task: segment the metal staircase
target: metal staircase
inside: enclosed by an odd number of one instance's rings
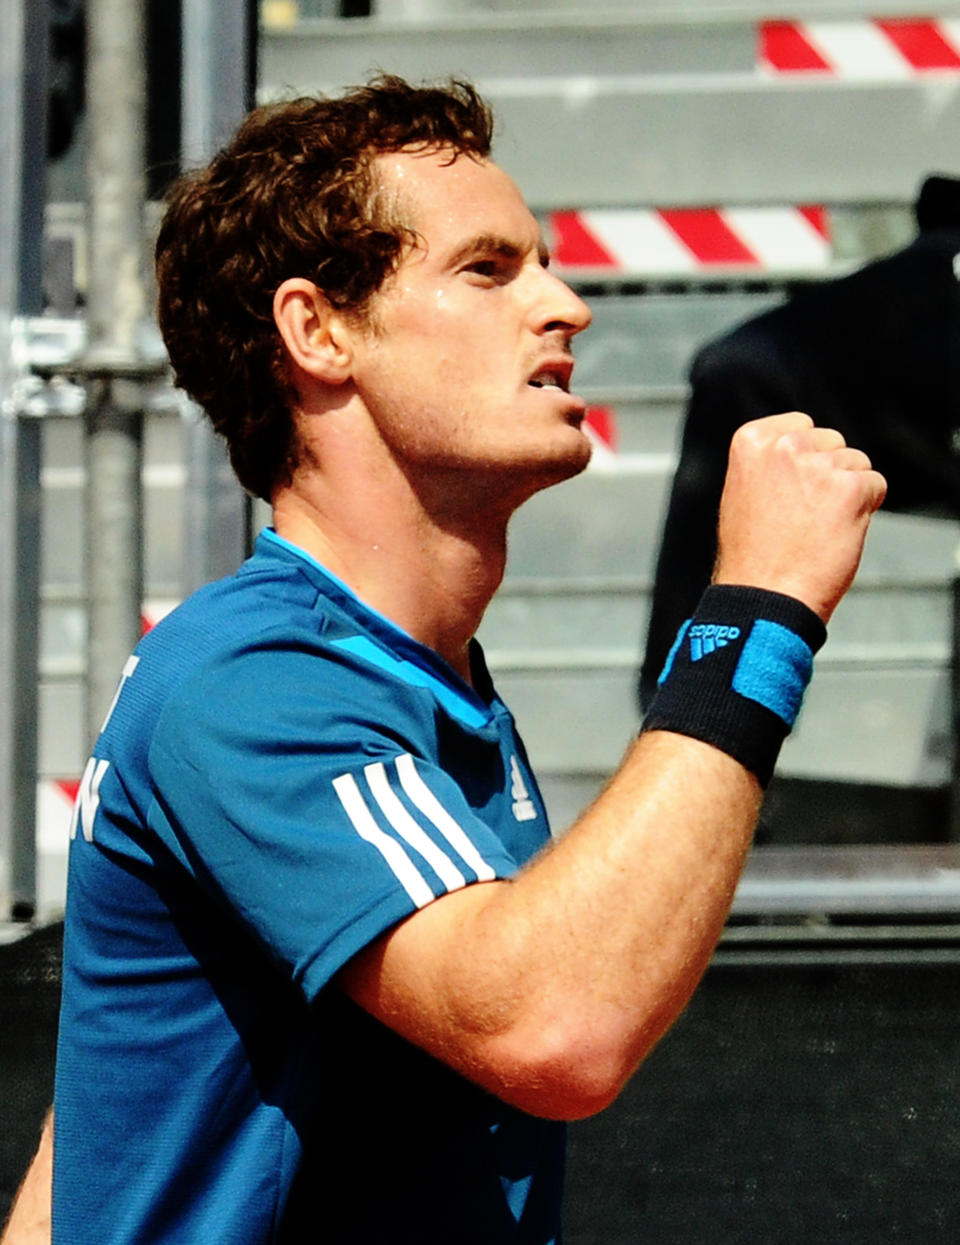
[[[607,776],[637,726],[634,681],[660,524],[686,393],[686,366],[701,342],[781,299],[789,282],[818,279],[899,245],[909,237],[909,204],[924,173],[954,169],[960,93],[960,6],[941,4],[936,19],[912,17],[909,4],[807,4],[780,15],[773,6],[609,2],[597,13],[570,3],[383,3],[373,18],[344,20],[329,16],[329,3],[263,5],[259,97],[342,88],[380,67],[418,78],[466,74],[491,98],[499,119],[498,161],[518,180],[556,248],[559,225],[570,221],[594,249],[564,246],[560,271],[589,297],[596,324],[578,344],[577,386],[593,406],[598,451],[584,477],[534,499],[514,520],[508,576],[480,631],[499,685],[518,718],[560,829]],[[799,727],[782,755],[786,775],[934,788],[950,783],[951,583],[960,534],[952,523],[882,515],[872,534],[859,583],[837,618]],[[42,426],[42,590],[39,701],[40,909],[55,911],[61,894],[69,791],[84,762],[83,698],[86,630],[81,507],[83,480],[78,394],[67,385],[27,382],[24,367],[16,374],[16,401],[32,403]],[[162,611],[198,579],[186,566],[212,565],[203,511],[222,490],[222,461],[197,446],[195,413],[162,382],[149,394],[144,445],[146,616]],[[40,319],[20,324],[21,364],[69,356],[83,327],[78,321]],[[778,70],[765,59],[780,16],[802,46],[812,31],[834,55],[832,70]],[[61,172],[47,219],[47,249],[70,253],[81,237],[69,172]],[[879,21],[886,14],[914,21],[917,41],[941,39],[943,65],[909,60]],[[676,210],[707,212],[698,222],[732,240],[733,251],[693,251]],[[824,244],[789,247],[782,232],[815,207]]]

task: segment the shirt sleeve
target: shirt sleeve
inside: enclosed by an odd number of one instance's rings
[[[344,663],[296,652],[259,652],[210,669],[175,698],[161,719],[149,752],[155,795],[150,825],[212,898],[249,929],[311,999],[347,960],[385,930],[439,896],[475,882],[510,876],[518,864],[431,752],[436,729],[424,694],[374,681]]]

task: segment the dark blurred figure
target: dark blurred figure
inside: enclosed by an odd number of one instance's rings
[[[84,107],[85,95],[85,25],[83,0],[52,0],[49,12],[49,40],[47,138],[47,156],[53,160],[63,155],[73,141],[75,130]]]
[[[839,429],[850,443],[862,448],[889,483],[886,508],[956,518],[960,512],[960,179],[932,175],[923,182],[914,210],[919,235],[911,245],[848,276],[801,289],[784,304],[745,323],[708,344],[694,359],[680,462],[675,477],[657,565],[653,601],[640,685],[641,702],[649,699],[679,625],[690,615],[710,575],[715,554],[715,527],[729,444],[734,430],[744,422],[776,412],[802,410],[819,424]]]

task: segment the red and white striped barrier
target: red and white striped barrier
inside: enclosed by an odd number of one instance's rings
[[[827,215],[821,206],[794,207],[714,207],[643,210],[604,209],[554,212],[547,217],[553,261],[558,272],[571,275],[591,273],[604,276],[679,277],[700,272],[773,274],[824,271],[831,262],[831,246]]]
[[[177,599],[152,599],[143,603],[141,610],[141,626],[142,634],[146,634],[167,614],[180,603]]]
[[[37,786],[36,839],[37,847],[40,852],[55,855],[66,854],[73,806],[80,783],[78,779],[50,779],[39,782]]]
[[[41,780],[37,786],[36,840],[39,851],[55,855],[66,853],[72,812],[80,782],[79,774],[76,778],[49,778]],[[141,613],[141,627],[144,634],[148,631],[178,603],[174,600],[164,599],[152,599],[144,603]]]
[[[584,427],[593,444],[613,454],[617,449],[619,435],[617,426],[616,413],[613,407],[605,405],[593,405],[588,407],[584,421]]]
[[[773,75],[818,75],[851,79],[895,80],[911,78],[917,75],[960,71],[960,19],[889,18],[842,21],[801,21],[773,20],[761,23],[758,29],[758,60],[761,71]]]

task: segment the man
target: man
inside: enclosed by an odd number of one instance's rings
[[[150,633],[130,660],[83,780],[71,854],[55,1114],[54,1242],[138,1242],[558,1242],[564,1123],[607,1105],[689,998],[722,928],[770,770],[831,611],[853,577],[866,527],[885,487],[863,455],[797,413],[754,424],[734,444],[714,596],[689,630],[647,728],[604,793],[563,838],[549,842],[545,813],[511,717],[496,695],[473,635],[504,570],[508,519],[531,493],[582,471],[589,457],[581,400],[570,392],[572,339],[589,324],[588,308],[550,272],[537,224],[511,180],[489,160],[490,114],[468,86],[417,89],[390,77],[335,101],[303,101],[255,111],[226,151],[175,191],[157,243],[161,322],[177,377],[225,434],[240,481],[273,504],[274,524],[238,575],[202,590]]]

